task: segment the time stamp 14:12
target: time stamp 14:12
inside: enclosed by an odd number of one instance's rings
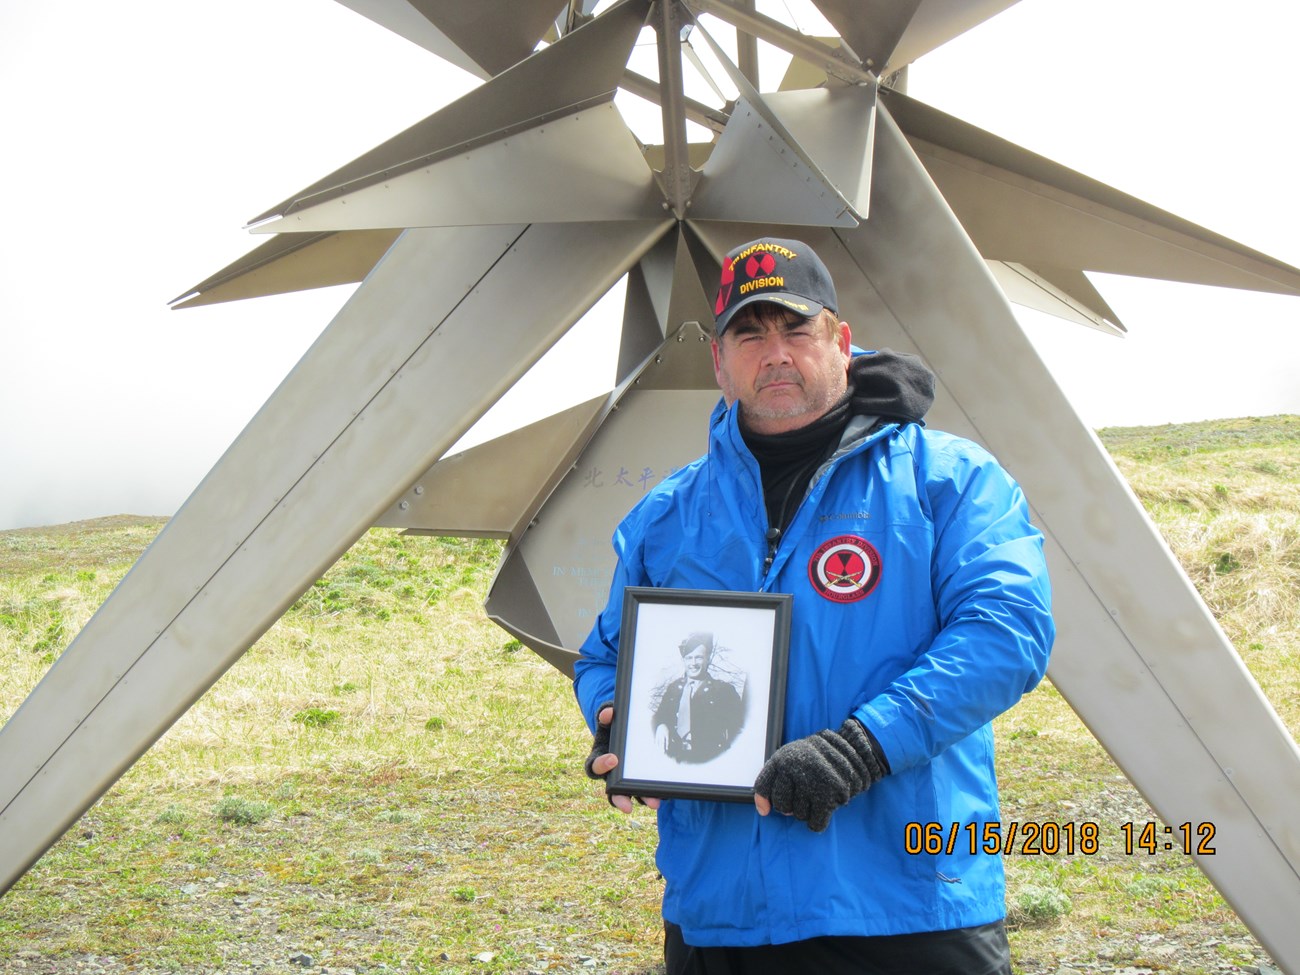
[[[909,822],[905,828],[905,852],[910,855],[963,853],[998,855],[1016,854],[1025,855],[1094,855],[1100,851],[1102,830],[1097,822],[1011,822],[1005,824],[996,822],[976,823]],[[1118,826],[1125,855],[1154,854],[1161,851],[1202,856],[1213,855],[1216,827],[1210,822],[1185,822],[1174,827],[1148,821],[1123,823]]]

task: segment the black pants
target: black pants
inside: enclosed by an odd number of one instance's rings
[[[666,975],[856,975],[1011,975],[1009,947],[1003,922],[967,928],[908,935],[863,937],[820,937],[786,944],[749,947],[698,948],[685,944],[679,926],[665,922],[665,951]]]

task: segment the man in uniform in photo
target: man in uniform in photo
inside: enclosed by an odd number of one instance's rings
[[[730,683],[712,676],[709,669],[715,649],[713,633],[697,632],[689,635],[678,647],[685,673],[667,686],[653,716],[656,744],[664,753],[680,762],[698,763],[708,761],[728,749],[743,724],[742,698]]]

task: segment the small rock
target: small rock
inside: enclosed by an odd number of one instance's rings
[[[314,959],[310,955],[303,953],[298,953],[293,955],[288,959],[289,963],[306,968],[314,966]]]
[[[495,958],[495,954],[491,952],[482,952],[474,956],[474,960],[483,963],[489,963]]]

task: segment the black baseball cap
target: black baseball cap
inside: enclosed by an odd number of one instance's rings
[[[760,238],[740,246],[728,253],[723,262],[720,285],[715,304],[715,333],[720,337],[736,312],[748,305],[762,301],[780,304],[810,319],[825,309],[838,312],[838,301],[829,271],[810,246],[796,239]]]

